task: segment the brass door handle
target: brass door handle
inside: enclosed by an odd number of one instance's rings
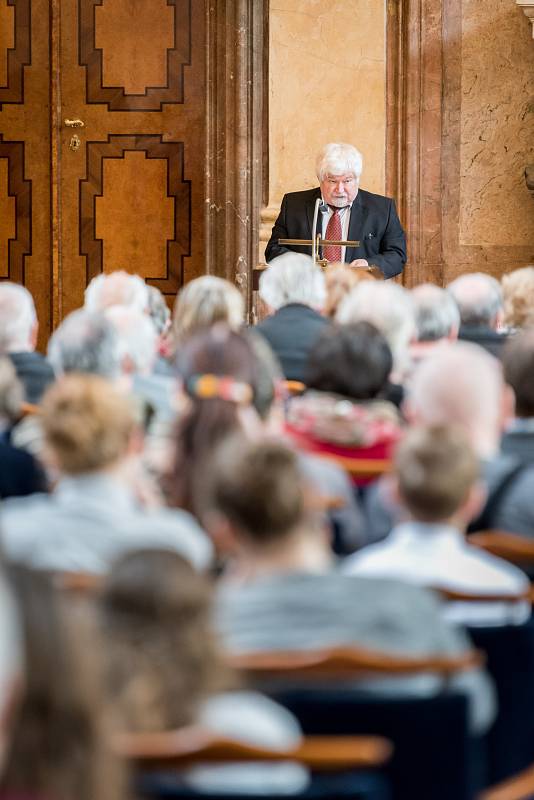
[[[82,120],[78,119],[66,119],[65,118],[64,123],[66,127],[75,128],[80,128],[84,127],[84,123]]]

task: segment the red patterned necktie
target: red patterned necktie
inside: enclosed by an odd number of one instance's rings
[[[342,240],[342,228],[340,216],[340,210],[336,208],[333,213],[328,222],[324,239],[337,241]],[[324,246],[323,251],[324,258],[325,258],[330,262],[340,262],[341,260],[342,247],[337,245],[333,246]]]

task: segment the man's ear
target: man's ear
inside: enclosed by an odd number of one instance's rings
[[[515,416],[515,395],[511,386],[505,383],[501,392],[500,407],[500,430],[504,430],[507,425]]]
[[[220,513],[212,510],[205,513],[202,517],[202,523],[212,540],[218,554],[223,555],[229,555],[234,554],[240,549],[238,539],[235,534],[234,529],[230,522]]]
[[[30,333],[29,342],[31,349],[35,349],[37,342],[39,326],[37,318],[32,326]]]

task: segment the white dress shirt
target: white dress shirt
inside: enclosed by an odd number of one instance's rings
[[[361,576],[390,577],[433,588],[441,588],[471,594],[489,594],[516,595],[528,590],[529,582],[525,574],[514,565],[470,545],[460,531],[450,526],[439,524],[419,523],[411,521],[396,526],[384,541],[367,547],[346,559],[344,566],[344,572]],[[451,621],[469,625],[498,625],[523,623],[530,615],[530,604],[525,601],[515,603],[469,602],[451,602],[444,605],[444,614]]]

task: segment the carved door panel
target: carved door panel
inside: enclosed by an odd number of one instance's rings
[[[41,341],[45,342],[52,318],[52,282],[50,219],[50,146],[49,103],[50,81],[49,58],[49,0],[0,0],[0,280],[8,280],[25,284],[34,296],[42,332]]]
[[[88,281],[97,274],[121,268],[140,274],[171,298],[185,281],[204,272],[204,196],[206,139],[205,2],[188,0],[60,0],[54,0],[60,10],[59,84],[56,111],[58,170],[59,251],[60,255],[58,313],[60,318],[83,303],[83,292]]]

